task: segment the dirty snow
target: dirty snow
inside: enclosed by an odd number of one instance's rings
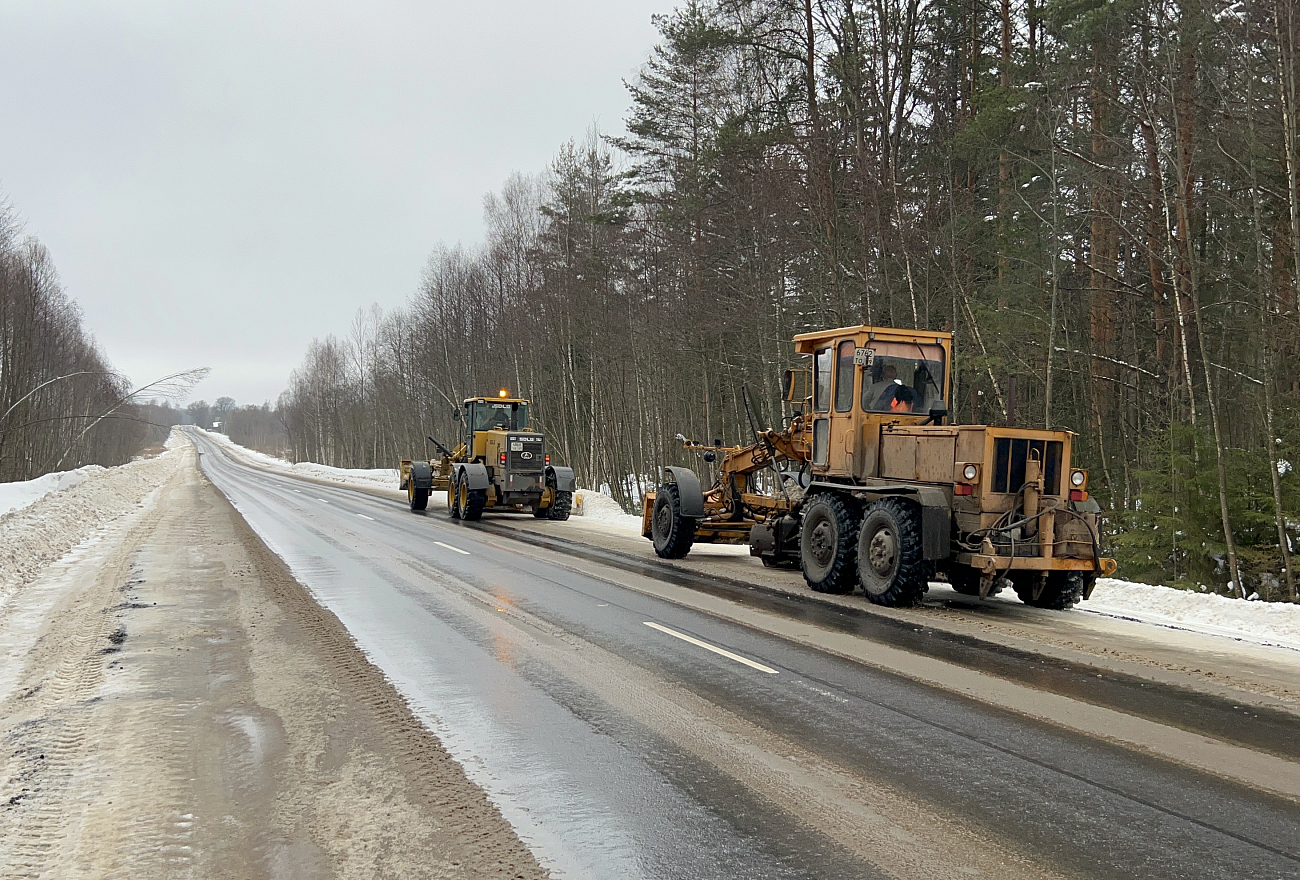
[[[0,483],[0,516],[30,505],[41,499],[50,493],[69,489],[82,483],[94,474],[105,469],[97,465],[89,465],[70,471],[50,473],[31,480]]]
[[[35,499],[0,516],[0,609],[6,605],[18,589],[35,579],[44,569],[114,520],[137,509],[180,465],[182,449],[191,443],[174,430],[167,442],[167,451],[154,458],[142,459],[114,468],[82,468],[86,473],[67,486],[48,489]]]

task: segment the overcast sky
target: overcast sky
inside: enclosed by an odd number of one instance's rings
[[[565,140],[580,137],[591,124],[619,132],[629,102],[621,80],[633,79],[656,40],[651,14],[670,11],[674,0],[585,0],[581,2],[274,2],[118,2],[0,0],[0,191],[50,250],[63,282],[112,362],[138,383],[197,365],[213,369],[195,396],[231,396],[241,403],[275,400],[312,336],[346,332],[359,306],[398,306],[413,290],[434,244],[480,241],[482,198],[514,171],[541,171]]]

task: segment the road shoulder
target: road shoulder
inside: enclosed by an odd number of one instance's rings
[[[12,607],[0,626],[27,626],[34,641],[0,706],[0,876],[299,876],[544,877],[544,871],[497,810],[412,713],[390,683],[364,657],[336,618],[318,605],[224,498],[199,473],[191,450],[187,461],[130,523],[29,586],[52,596],[40,621],[22,621]]]

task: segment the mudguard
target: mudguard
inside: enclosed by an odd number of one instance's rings
[[[703,518],[705,514],[703,494],[700,482],[696,474],[689,469],[682,467],[665,467],[665,480],[674,483],[678,486],[680,509],[681,516],[697,518]]]
[[[947,559],[951,554],[951,538],[953,526],[951,504],[943,490],[932,487],[923,487],[918,490],[917,494],[922,510],[922,538],[924,559],[928,561]]]
[[[433,483],[433,471],[430,463],[426,461],[412,461],[410,467],[409,478],[416,489],[432,489]]]
[[[490,484],[485,464],[475,462],[470,462],[458,466],[458,484],[465,484],[468,490],[486,490]]]
[[[552,485],[552,480],[556,491],[573,492],[577,488],[573,469],[561,466],[547,466],[545,473],[547,485]]]

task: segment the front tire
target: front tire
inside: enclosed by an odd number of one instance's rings
[[[652,538],[655,551],[660,558],[671,559],[685,558],[691,548],[696,532],[697,520],[692,517],[686,517],[681,514],[680,493],[676,484],[663,484],[656,494],[652,512]]]
[[[1070,609],[1080,601],[1096,576],[1090,572],[1071,571],[1067,572],[1058,571],[1049,573],[1036,599],[1033,594],[1040,576],[1035,572],[1025,573],[1013,572],[1010,577],[1014,589],[1022,602],[1033,607],[1062,611]]]
[[[450,479],[447,491],[447,507],[449,515],[454,519],[460,519],[459,496],[459,486],[457,478],[453,473]]]
[[[566,521],[570,515],[572,507],[573,492],[555,490],[552,503],[546,510],[546,518],[552,521]]]
[[[906,607],[918,604],[927,587],[929,571],[924,559],[919,511],[913,504],[898,498],[886,497],[873,502],[867,509],[863,522],[858,543],[858,566],[859,580],[869,601],[887,607]]]
[[[460,520],[465,521],[479,521],[486,506],[487,493],[484,489],[472,490],[468,488],[468,477],[460,482],[458,503]]]
[[[422,511],[426,509],[430,490],[426,488],[417,488],[414,484],[415,482],[412,474],[412,478],[408,479],[407,487],[409,508],[413,511]]]
[[[824,493],[816,496],[809,504],[803,515],[800,533],[800,561],[805,579],[811,589],[818,592],[836,594],[851,594],[857,583],[858,533],[861,521],[860,509],[856,500],[829,493]]]

